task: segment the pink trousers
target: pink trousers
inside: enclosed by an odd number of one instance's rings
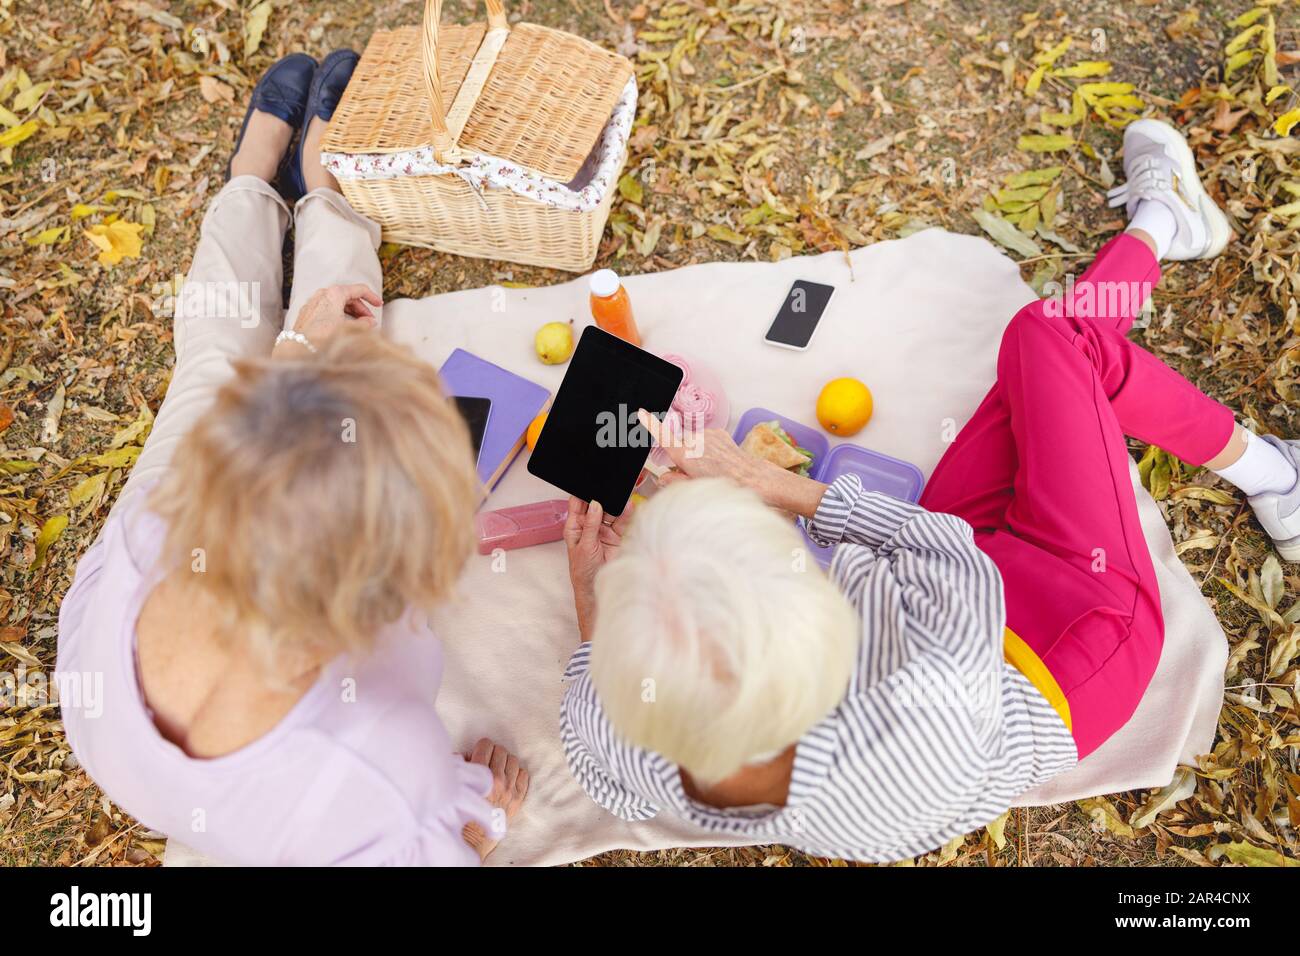
[[[1160,598],[1131,483],[1125,434],[1158,446],[1190,464],[1202,464],[1225,448],[1234,427],[1234,414],[1125,336],[1160,273],[1156,258],[1142,242],[1122,233],[1105,245],[1088,271],[1061,295],[1037,301],[1017,312],[1004,333],[998,358],[997,381],[939,463],[920,502],[930,510],[958,515],[975,527],[977,545],[999,566],[1004,582],[1009,627],[1039,656],[1067,699],[1080,758],[1094,750],[1130,718],[1156,669],[1164,639]]]

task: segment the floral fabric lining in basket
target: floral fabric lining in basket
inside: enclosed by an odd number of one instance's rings
[[[556,208],[589,211],[598,207],[621,169],[636,110],[637,86],[634,77],[629,79],[597,143],[574,179],[567,183],[560,183],[510,162],[489,156],[475,154],[466,165],[453,167],[436,163],[431,146],[385,154],[356,154],[322,153],[322,163],[338,179],[375,179],[450,174],[459,176],[480,192],[485,186],[507,189]]]

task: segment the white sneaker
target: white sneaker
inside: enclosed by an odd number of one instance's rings
[[[1109,190],[1110,207],[1125,205],[1127,215],[1131,220],[1139,202],[1145,200],[1157,201],[1171,210],[1177,222],[1177,232],[1164,259],[1176,260],[1211,258],[1221,253],[1234,234],[1226,217],[1205,191],[1197,170],[1194,156],[1184,137],[1171,125],[1153,118],[1133,121],[1125,130],[1123,143],[1126,183]]]
[[[1280,557],[1289,562],[1300,562],[1300,477],[1290,490],[1282,493],[1264,493],[1248,497],[1248,501],[1264,529],[1271,537]],[[1270,435],[1262,435],[1261,439],[1277,448],[1300,474],[1298,459],[1300,451],[1300,441],[1285,441]]]

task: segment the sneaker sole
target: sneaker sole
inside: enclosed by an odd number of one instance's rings
[[[1293,563],[1300,563],[1300,536],[1282,541],[1278,541],[1274,540],[1274,545],[1280,557],[1285,561]]]
[[[1201,181],[1194,156],[1184,137],[1170,125],[1161,121],[1150,119],[1134,121],[1154,139],[1158,139],[1173,151],[1178,160],[1183,183],[1209,230],[1210,240],[1205,250],[1195,258],[1206,259],[1218,256],[1232,239],[1234,234],[1227,217],[1208,194]]]

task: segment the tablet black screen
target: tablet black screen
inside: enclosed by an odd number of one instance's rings
[[[661,416],[668,411],[683,377],[681,368],[593,326],[585,328],[528,463],[528,471],[566,492],[587,501],[599,501],[608,514],[617,516],[623,511],[651,447],[650,436],[635,418],[639,407]]]

